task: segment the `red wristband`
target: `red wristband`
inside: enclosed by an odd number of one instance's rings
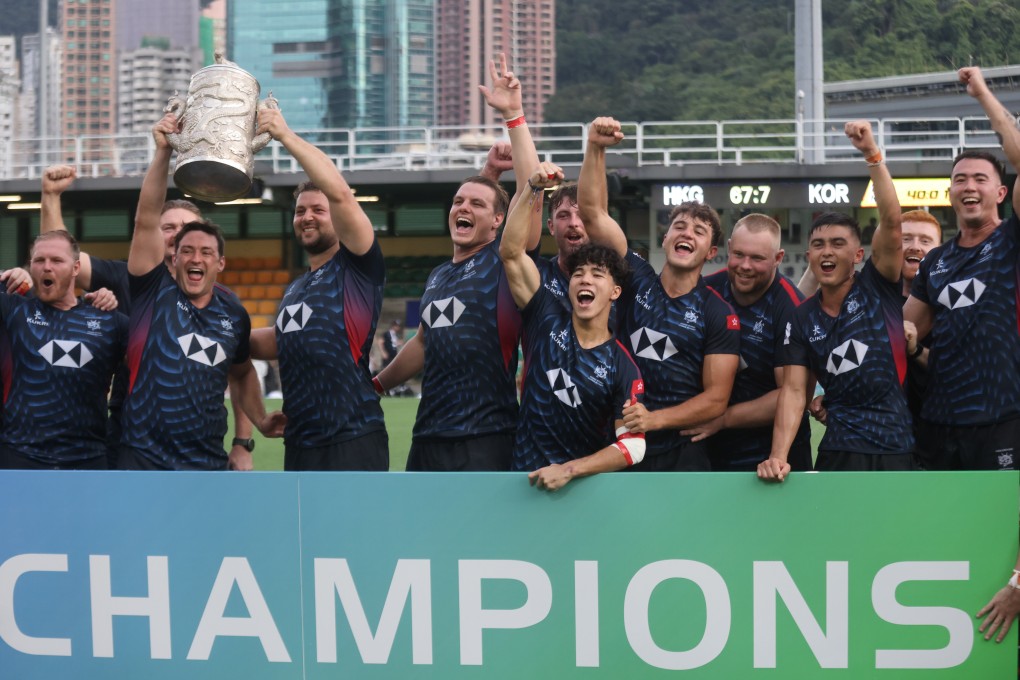
[[[378,377],[372,377],[372,383],[375,389],[378,394],[382,394],[385,390]]]
[[[505,121],[507,129],[512,129],[526,124],[526,121],[524,115],[518,117],[510,120]]]

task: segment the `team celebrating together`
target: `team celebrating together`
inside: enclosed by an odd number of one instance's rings
[[[964,151],[953,161],[949,191],[959,235],[942,245],[940,222],[925,211],[901,212],[892,178],[867,120],[848,123],[844,132],[868,165],[880,217],[866,260],[860,228],[851,215],[829,212],[815,218],[807,240],[808,271],[799,283],[782,275],[782,227],[766,214],[744,214],[724,236],[719,216],[710,205],[690,201],[673,208],[662,242],[666,262],[658,272],[635,252],[607,207],[606,152],[625,136],[613,117],[592,121],[577,184],[565,184],[563,169],[540,160],[522,110],[521,85],[501,56],[480,94],[505,120],[509,141],[495,144],[481,173],[461,182],[447,217],[453,255],[427,277],[418,330],[374,377],[368,367],[385,285],[384,257],[371,223],[331,158],[288,128],[280,109],[259,110],[257,127],[285,147],[309,178],[295,190],[293,229],[310,268],[287,287],[273,328],[254,329],[239,298],[216,281],[225,266],[223,234],[190,201],[166,199],[172,135],[180,123],[168,112],[152,129],[156,152],[141,187],[127,262],[88,256],[63,226],[59,196],[76,179],[73,167],[55,165],[44,174],[41,225],[26,268],[0,274],[0,375],[3,387],[0,466],[12,469],[251,470],[251,431],[284,439],[286,470],[388,470],[389,444],[379,396],[421,373],[421,394],[406,469],[417,471],[523,471],[539,489],[558,490],[576,477],[611,471],[745,471],[767,482],[784,482],[792,471],[1018,470],[1020,398],[1020,190],[1013,190],[1013,216],[999,217],[1008,192],[1003,164],[989,151]],[[1013,172],[1020,169],[1020,128],[988,88],[977,66],[960,69],[960,81],[985,110]],[[1019,559],[1012,579],[981,612],[985,635],[1002,640],[1020,608]],[[253,359],[279,361],[284,411],[266,413]],[[545,203],[557,254],[539,257]],[[723,272],[701,275],[726,237],[729,263]],[[228,387],[238,436],[225,452]],[[813,462],[809,417],[826,425]],[[498,181],[511,168],[516,180],[512,197]]]

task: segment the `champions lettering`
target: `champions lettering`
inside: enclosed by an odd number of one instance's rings
[[[623,628],[632,654],[652,668],[687,670],[708,666],[726,649],[735,621],[751,619],[753,627],[753,669],[782,668],[779,651],[786,646],[806,644],[820,669],[848,669],[851,634],[858,619],[874,616],[890,625],[934,629],[924,649],[874,649],[874,669],[944,669],[963,664],[971,654],[975,636],[968,612],[932,601],[928,606],[906,606],[897,601],[897,588],[912,582],[957,582],[970,580],[969,561],[899,561],[881,566],[870,580],[871,613],[856,605],[850,617],[850,562],[829,560],[824,567],[824,602],[807,602],[784,561],[752,561],[752,600],[749,612],[733,606],[726,578],[706,563],[685,559],[654,561],[635,570],[623,593]],[[147,627],[149,659],[172,659],[172,645],[171,612],[180,610],[178,598],[204,599],[201,616],[189,635],[187,661],[208,661],[220,638],[253,638],[270,664],[300,663],[300,639],[284,639],[248,557],[223,556],[208,592],[172,591],[169,556],[152,554],[145,558],[147,592],[128,596],[113,584],[110,555],[88,555],[88,601],[91,614],[91,652],[82,649],[89,642],[59,635],[62,621],[71,617],[69,600],[30,601],[43,588],[62,587],[60,580],[72,578],[68,553],[27,553],[10,556],[0,566],[0,641],[21,655],[110,658],[126,654],[137,659],[142,650],[118,648],[115,639],[131,626]],[[600,619],[600,562],[573,560],[573,583],[554,581],[541,565],[527,561],[504,559],[462,559],[456,562],[458,631],[442,631],[441,639],[459,639],[459,665],[483,666],[486,645],[514,646],[514,631],[547,625],[551,613],[566,614],[573,620],[573,653],[575,667],[600,668],[600,632],[619,627]],[[347,558],[313,558],[314,630],[303,634],[314,642],[315,663],[346,665],[389,663],[401,630],[410,630],[410,660],[415,665],[434,665],[433,560],[397,558],[382,607],[366,607]],[[655,630],[649,613],[668,582],[682,582],[700,592],[689,609],[703,618],[703,632],[697,644],[676,650],[659,644],[667,631]],[[513,584],[519,600],[511,607],[486,606],[495,583]],[[46,607],[49,630],[22,628],[18,612]],[[802,639],[779,639],[777,619],[790,617]],[[361,658],[338,658],[338,638],[351,637]],[[247,616],[228,616],[228,603],[236,593],[243,602]],[[118,574],[142,564],[138,559],[115,567]]]

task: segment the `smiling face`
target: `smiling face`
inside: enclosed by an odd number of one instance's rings
[[[35,242],[33,247],[30,262],[30,274],[32,278],[36,297],[43,303],[65,309],[75,305],[74,282],[79,270],[79,261],[76,259],[70,243],[63,239],[51,238]]]
[[[495,239],[497,230],[503,219],[504,215],[495,210],[496,193],[491,187],[477,182],[464,182],[457,191],[449,214],[448,225],[455,247],[466,250],[474,250],[489,243]]]
[[[549,231],[556,241],[559,256],[561,261],[589,241],[589,237],[581,220],[577,204],[565,196],[557,205],[551,206],[551,213],[548,222]]]
[[[738,303],[745,306],[751,304],[761,297],[773,282],[779,265],[783,259],[784,251],[779,248],[779,238],[768,231],[751,231],[745,227],[739,225],[733,230],[729,243],[729,251],[727,263],[727,271],[731,288]]]
[[[665,252],[667,265],[682,271],[700,271],[706,261],[715,255],[717,248],[712,244],[713,236],[712,226],[706,221],[693,217],[690,213],[680,212],[673,219],[663,239],[662,246]]]
[[[932,223],[915,221],[904,221],[902,224],[903,262],[901,274],[905,281],[912,281],[915,277],[920,263],[930,250],[939,244],[940,236],[939,230]]]
[[[208,303],[219,272],[223,270],[225,262],[223,257],[219,252],[217,238],[211,234],[198,230],[188,232],[180,239],[174,259],[176,280],[180,288],[195,305],[201,307]]]
[[[322,192],[317,190],[305,190],[299,194],[296,201],[293,225],[295,235],[304,250],[308,253],[314,255],[325,252],[339,242],[332,223],[328,200]]]
[[[996,167],[989,161],[979,158],[963,158],[957,162],[952,171],[950,190],[950,201],[958,219],[961,228],[977,228],[998,223],[998,206],[1005,198],[1008,189],[1001,183]]]
[[[810,236],[807,254],[809,265],[820,286],[829,287],[838,287],[853,277],[856,264],[863,260],[864,250],[861,246],[860,240],[849,227],[842,225],[822,225],[813,230]]]
[[[591,263],[586,263],[574,268],[569,281],[569,295],[573,308],[573,313],[578,319],[587,320],[598,318],[601,314],[608,316],[611,303],[619,297],[622,289],[605,266]]]

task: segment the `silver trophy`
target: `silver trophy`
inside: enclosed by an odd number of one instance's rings
[[[270,94],[265,100],[259,101],[260,85],[252,75],[216,53],[214,64],[201,69],[192,77],[186,101],[176,93],[170,97],[164,111],[174,113],[182,125],[181,132],[167,135],[170,145],[178,154],[174,177],[176,186],[189,195],[207,201],[228,201],[245,195],[250,190],[254,164],[254,155],[269,143],[271,136],[267,133],[256,135],[257,111],[266,108],[279,109],[277,100]]]

